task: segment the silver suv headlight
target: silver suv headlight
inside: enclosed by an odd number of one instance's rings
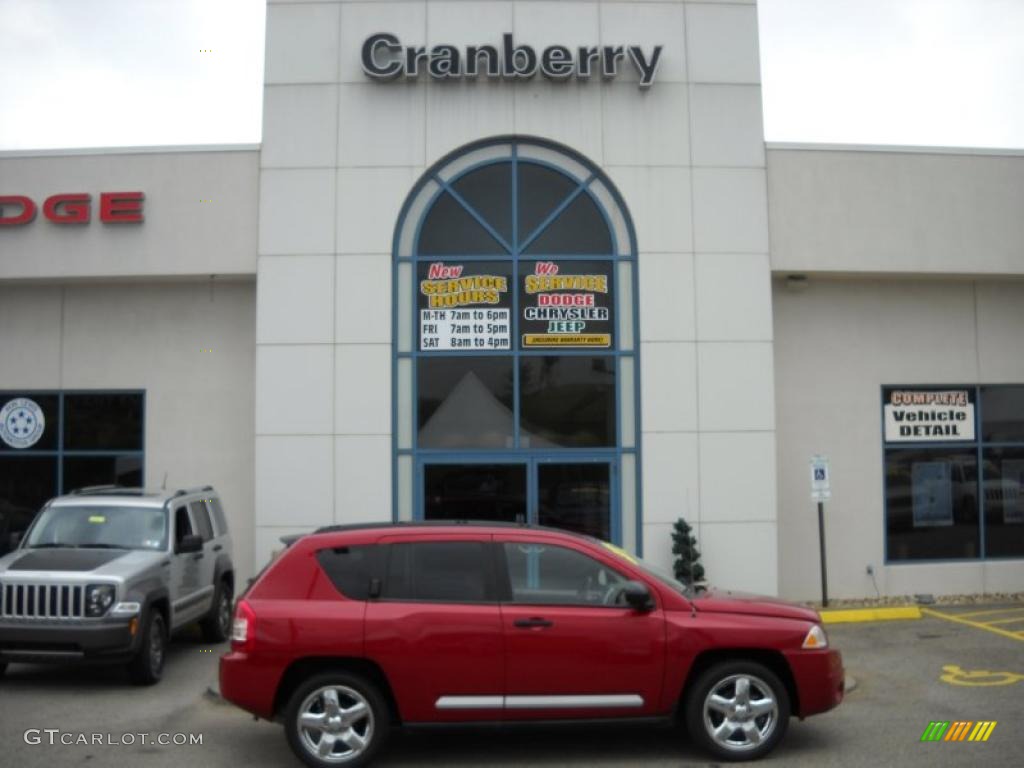
[[[106,614],[114,602],[116,591],[114,585],[108,584],[100,584],[96,585],[88,585],[86,589],[86,617],[100,617]]]

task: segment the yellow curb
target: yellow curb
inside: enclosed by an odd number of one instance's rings
[[[853,609],[829,610],[821,610],[820,615],[823,622],[828,624],[893,620],[921,619],[922,615],[921,610],[918,606],[898,606],[894,607]]]

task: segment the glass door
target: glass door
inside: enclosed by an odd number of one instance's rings
[[[466,520],[504,522],[525,522],[563,529],[617,542],[620,537],[613,505],[617,492],[613,459],[609,457],[578,458],[554,457],[510,460],[501,456],[490,459],[479,457],[425,458],[420,465],[420,483],[419,518],[426,520]]]
[[[606,541],[613,541],[611,498],[613,499],[611,461],[600,461],[581,463],[555,460],[550,462],[537,461],[536,466],[536,512],[535,519],[540,525],[558,528],[593,536]]]
[[[470,520],[504,522],[526,522],[528,518],[528,462],[481,462],[458,463],[424,462],[422,469],[422,518],[426,520]]]

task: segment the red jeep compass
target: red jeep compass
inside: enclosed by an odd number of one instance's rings
[[[791,714],[802,718],[834,708],[842,700],[844,676],[840,653],[830,648],[816,611],[769,599],[710,592],[696,592],[623,551],[595,539],[544,528],[494,524],[421,524],[335,526],[298,539],[259,576],[236,606],[231,651],[220,660],[222,696],[258,717],[283,721],[291,749],[310,766],[365,765],[378,751],[392,726],[431,724],[600,720],[621,718],[684,719],[692,738],[721,760],[755,759],[769,752],[783,737]]]

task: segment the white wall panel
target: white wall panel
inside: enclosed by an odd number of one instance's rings
[[[690,172],[687,168],[661,167],[610,166],[606,170],[625,199],[635,225],[638,247],[641,252],[687,252],[692,250],[692,239],[690,207]]]
[[[693,195],[694,203],[693,222],[695,250],[699,252],[744,252],[767,253],[769,246],[767,199],[765,171],[759,170],[714,168],[694,168],[693,172]]]
[[[337,172],[337,252],[347,254],[390,254],[398,215],[405,198],[422,170],[414,168],[342,168]]]
[[[333,523],[332,495],[333,491],[333,461],[332,438],[328,436],[261,436],[256,438],[256,479],[257,521],[259,525],[319,527]]]
[[[778,271],[915,274],[1024,274],[1020,245],[1024,240],[1024,222],[1018,202],[1024,198],[1024,155],[967,154],[890,151],[847,151],[770,149],[768,155],[773,269]]]
[[[334,251],[334,217],[335,171],[331,169],[285,170],[263,169],[260,180],[259,252],[264,255],[287,254],[326,254]]]
[[[425,89],[422,83],[381,83],[343,84],[339,86],[338,145],[337,157],[339,166],[397,166],[420,165],[424,164],[424,131]]]
[[[257,292],[257,343],[329,343],[333,341],[334,321],[334,256],[303,256],[259,257]]]
[[[686,25],[690,81],[698,83],[738,83],[755,84],[760,82],[757,11],[755,6],[686,4]]]
[[[331,345],[261,345],[257,348],[256,365],[256,434],[331,434],[333,425],[333,349]]]
[[[388,435],[377,436],[335,437],[335,464],[334,468],[335,498],[334,522],[338,524],[351,524],[373,522],[392,522],[391,485],[391,441]]]
[[[693,525],[700,519],[698,459],[698,442],[696,433],[644,433],[642,443],[644,466],[642,494],[645,524],[656,523],[672,523],[681,516]]]
[[[362,344],[358,345],[337,345],[336,350],[337,384],[335,392],[336,398],[334,432],[338,434],[364,435],[369,434],[389,435],[391,418],[391,358],[389,345]]]
[[[775,522],[751,523],[702,523],[698,530],[698,547],[701,551],[706,579],[718,588],[771,596],[778,595],[778,534]]]
[[[694,340],[696,336],[695,316],[694,257],[687,253],[641,253],[638,263],[639,291],[640,337],[641,341],[677,341]]]
[[[774,429],[774,413],[775,409],[772,346],[771,342],[700,342],[698,346],[699,417],[701,430],[714,431],[769,431]]]
[[[299,4],[290,6],[272,5],[267,7],[266,50],[264,79],[266,83],[333,83],[337,77],[339,29],[339,6],[330,4]]]
[[[706,523],[725,522],[774,521],[776,517],[776,487],[775,438],[773,432],[734,432],[724,433],[702,432],[699,439],[700,462],[701,520]]]
[[[262,146],[260,154],[262,167],[333,167],[336,163],[337,147],[338,85],[280,85],[264,87]]]
[[[607,87],[602,102],[604,142],[604,162],[610,165],[689,165],[689,129],[687,85],[672,83],[659,83],[647,90],[640,90],[635,85],[622,83]]]
[[[765,167],[765,151],[761,90],[759,86],[694,84],[689,87],[693,166],[707,166]]]
[[[336,316],[335,338],[338,343],[376,343],[389,344],[391,340],[391,321],[392,317],[390,297],[391,283],[391,259],[388,255],[378,254],[369,256],[347,255],[336,257],[336,275],[335,286]]]
[[[697,404],[696,345],[691,342],[660,342],[656,343],[643,343],[641,351],[642,427],[644,432],[693,431],[697,429]]]
[[[697,337],[703,341],[735,341],[750,340],[771,341],[772,335],[771,279],[768,254],[700,254],[695,256],[695,289],[697,316]]]

